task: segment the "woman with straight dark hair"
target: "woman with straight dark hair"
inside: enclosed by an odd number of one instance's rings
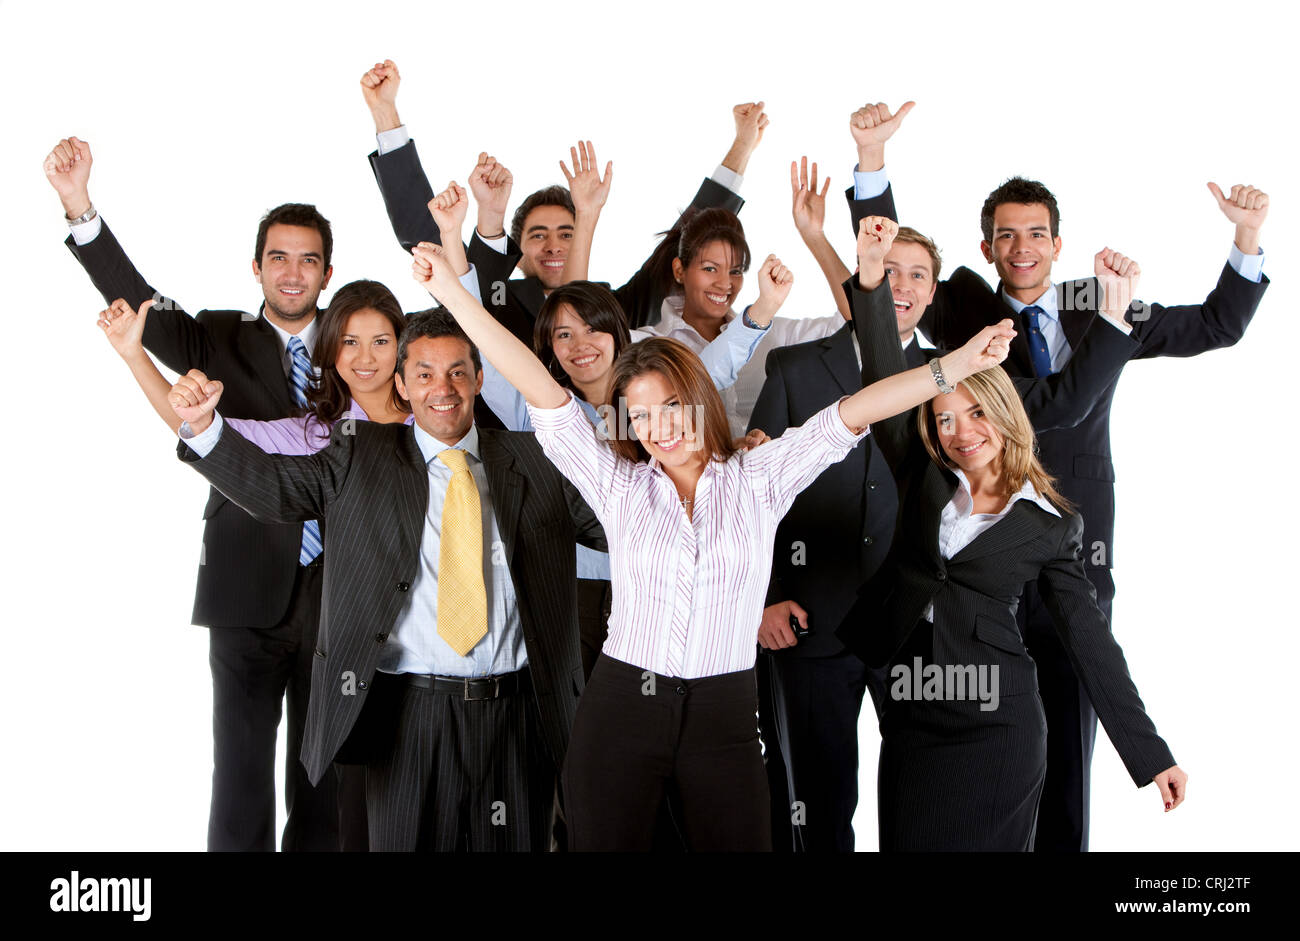
[[[692,850],[771,850],[769,802],[757,730],[754,668],[757,634],[768,583],[776,526],[800,490],[858,443],[870,423],[926,401],[938,392],[929,370],[919,369],[872,386],[827,407],[806,424],[752,451],[736,452],[721,400],[696,354],[675,340],[656,338],[631,346],[618,358],[611,396],[624,408],[628,423],[597,430],[545,366],[462,287],[435,245],[422,244],[414,250],[414,275],[454,314],[472,340],[527,400],[540,445],[600,518],[609,542],[614,601],[609,637],[579,706],[561,778],[573,850],[646,850],[652,846],[657,811],[668,787],[679,795],[685,841]],[[1013,331],[1007,323],[986,329],[966,347],[944,359],[944,369],[957,380],[1002,359]],[[768,267],[760,278],[760,299],[771,305],[785,299],[792,277],[776,279]]]
[[[872,430],[900,486],[898,527],[887,561],[867,585],[836,635],[869,666],[888,666],[889,697],[884,710],[878,781],[880,849],[900,851],[1032,851],[1038,805],[1046,773],[1046,727],[1036,670],[1016,623],[1016,607],[1024,584],[1037,582],[1080,680],[1133,780],[1140,788],[1155,780],[1168,812],[1184,800],[1187,779],[1148,717],[1083,567],[1082,521],[1058,492],[1036,455],[1034,430],[1011,377],[999,366],[961,378],[949,376],[945,393],[916,410],[881,421]],[[863,382],[885,381],[906,369],[884,260],[898,228],[892,220],[873,216],[861,222],[858,281],[850,292],[863,353]],[[1137,281],[1137,266],[1126,259],[1110,264],[1098,259],[1105,293],[1103,316],[1122,321]],[[1076,396],[1098,384],[1086,378]]]

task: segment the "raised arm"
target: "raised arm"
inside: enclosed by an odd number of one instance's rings
[[[337,429],[328,447],[310,456],[270,455],[241,436],[214,412],[222,391],[222,384],[193,369],[174,385],[167,398],[176,415],[189,426],[178,448],[178,457],[191,464],[221,492],[255,518],[264,522],[298,522],[322,518],[346,478],[355,434]]]
[[[851,309],[843,288],[844,283],[851,274],[828,241],[824,232],[825,198],[830,186],[830,177],[826,177],[822,189],[818,192],[818,166],[813,162],[810,177],[807,157],[803,156],[798,163],[791,162],[792,216],[801,238],[816,260],[829,286],[837,308],[845,320],[851,320]]]
[[[539,408],[552,409],[562,406],[568,400],[568,393],[559,385],[532,351],[489,313],[461,284],[438,246],[425,243],[417,246],[413,252],[413,273],[416,281],[422,285],[448,309],[481,352],[524,397],[529,404]]]
[[[846,283],[863,360],[863,389],[842,403],[840,413],[850,428],[871,424],[876,441],[897,477],[916,444],[917,436],[914,420],[907,410],[931,399],[940,389],[929,366],[908,370],[898,335],[892,293],[884,271],[884,259],[898,230],[897,223],[884,217],[869,217],[861,222],[858,244],[859,275]],[[1010,339],[1016,334],[1009,319],[984,329],[960,349],[939,358],[940,371],[951,387],[973,373],[1000,363],[1008,352]]]
[[[1254,315],[1268,285],[1268,278],[1263,276],[1259,234],[1268,212],[1269,200],[1267,194],[1254,187],[1235,185],[1226,197],[1216,184],[1210,183],[1209,187],[1224,215],[1235,227],[1233,244],[1216,286],[1201,304],[1168,306],[1158,304],[1140,305],[1129,315],[1134,323],[1134,336],[1142,346],[1135,358],[1173,356],[1184,357],[1235,344],[1241,338]]]
[[[401,77],[393,60],[385,60],[365,72],[360,83],[364,100],[374,121],[380,144],[368,157],[395,235],[404,249],[408,250],[421,241],[438,243],[438,233],[425,208],[433,193],[414,143],[404,131],[395,104]]]
[[[171,385],[158,369],[143,347],[142,338],[148,314],[153,305],[151,300],[143,301],[135,311],[125,300],[119,298],[99,314],[98,325],[104,332],[113,348],[124,361],[154,410],[174,433],[178,430],[182,422],[168,401]]]
[[[1074,427],[1089,415],[1100,398],[1118,377],[1124,366],[1140,347],[1132,335],[1133,326],[1126,320],[1140,279],[1140,269],[1136,261],[1104,247],[1094,258],[1094,268],[1102,296],[1097,317],[1093,318],[1081,341],[1061,371],[1048,377],[1013,379],[1035,432]]]
[[[885,216],[897,221],[898,215],[894,205],[892,191],[884,172],[885,144],[899,129],[916,103],[907,101],[894,114],[884,102],[864,105],[850,116],[850,129],[857,153],[857,163],[854,169],[854,183],[845,191],[849,204],[852,229],[856,235],[861,219],[867,216]]]
[[[607,199],[612,181],[612,160],[607,163],[603,181],[600,175],[599,168],[592,141],[580,142],[570,150],[574,170],[570,172],[564,161],[560,160],[560,168],[567,182],[575,209],[574,233],[569,245],[563,268],[563,279],[565,283],[576,280],[588,280],[591,249],[600,214]]]
[[[761,140],[769,121],[762,101],[737,104],[732,111],[735,133],[731,146],[725,155],[715,176],[704,180],[685,212],[692,212],[709,208],[720,208],[738,214],[744,203],[737,189],[751,157]],[[659,321],[664,296],[661,281],[664,266],[670,262],[675,246],[661,242],[631,278],[614,292],[627,316],[630,328],[636,329]],[[683,213],[674,222],[670,230],[680,225]]]
[[[148,283],[131,261],[107,225],[91,205],[88,193],[88,181],[93,160],[89,144],[74,136],[60,141],[45,158],[44,169],[48,180],[59,196],[72,230],[65,243],[90,277],[93,284],[110,307],[119,298],[134,310],[147,300],[156,304],[154,317],[150,318],[143,335],[143,345],[173,370],[182,373],[192,368],[206,369],[211,352],[211,342],[206,329],[172,300],[161,295]]]

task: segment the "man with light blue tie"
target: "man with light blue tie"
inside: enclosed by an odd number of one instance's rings
[[[213,686],[213,775],[206,847],[213,851],[272,851],[276,848],[275,763],[277,730],[287,702],[288,723],[285,792],[287,819],[280,844],[283,850],[327,851],[340,849],[340,812],[333,772],[314,788],[297,758],[306,712],[321,586],[321,533],[316,524],[262,525],[213,490],[202,514],[206,520],[191,622],[209,628],[209,660]],[[72,136],[57,143],[43,164],[48,179],[60,198],[70,233],[65,243],[108,304],[121,297],[134,308],[152,297],[157,303],[146,324],[142,344],[172,371],[202,370],[226,383],[225,411],[231,417],[259,420],[284,418],[303,406],[317,327],[318,300],[331,275],[332,233],[329,222],[310,204],[285,204],[269,211],[259,224],[251,263],[263,297],[258,311],[200,310],[194,317],[156,290],[139,272],[87,194],[92,158],[89,144]],[[352,814],[344,814],[348,831],[359,825]]]
[[[982,253],[1001,278],[995,289],[965,266],[939,285],[919,328],[939,347],[956,346],[986,325],[1013,315],[1019,331],[1003,367],[1014,377],[1040,377],[1061,371],[1100,306],[1096,278],[1054,284],[1050,268],[1061,252],[1060,215],[1055,197],[1041,183],[1013,176],[987,197],[980,215]],[[1090,767],[1097,718],[1059,643],[1053,624],[1034,584],[1028,584],[1018,612],[1022,633],[1036,662],[1049,730],[1047,776],[1039,811],[1035,848],[1040,851],[1087,851]],[[1194,355],[1235,344],[1242,337],[1267,287],[1258,235],[1268,211],[1268,195],[1253,187],[1234,185],[1227,196],[1212,182],[1209,188],[1225,217],[1235,225],[1234,239],[1215,287],[1201,304],[1173,306],[1135,302],[1128,313],[1139,348],[1130,359]],[[1103,611],[1110,620],[1113,595],[1114,474],[1109,437],[1110,410],[1115,387],[1113,383],[1079,426],[1039,434],[1040,459],[1085,520],[1084,547],[1087,572]],[[860,218],[891,213],[894,198],[884,167],[884,146],[914,105],[908,101],[895,114],[884,104],[867,105],[850,116],[850,126],[860,157],[848,194],[855,235]],[[1128,260],[1105,248],[1095,263],[1122,264]]]

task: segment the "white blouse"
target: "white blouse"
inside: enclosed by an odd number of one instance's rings
[[[750,669],[755,663],[757,634],[767,593],[776,527],[797,496],[829,465],[842,459],[864,437],[851,432],[840,418],[838,401],[776,439],[724,461],[709,461],[697,484],[691,517],[682,508],[675,486],[655,459],[642,464],[619,457],[588,419],[573,398],[557,410],[528,407],[537,438],[547,456],[582,495],[603,525],[610,549],[613,602],[605,655],[666,676],[691,679]]]

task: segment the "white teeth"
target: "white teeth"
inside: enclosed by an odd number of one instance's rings
[[[958,448],[959,452],[963,454],[969,454],[982,448],[985,442],[980,442],[977,444]]]
[[[598,359],[598,356],[594,355],[593,356],[574,359],[573,362],[575,366],[584,367],[590,365]]]
[[[907,302],[896,301],[894,307],[895,305],[896,310],[904,311],[909,310],[912,305],[911,303]]]
[[[726,304],[730,295],[719,295],[706,293],[706,297],[715,304]]]
[[[682,440],[680,435],[666,441],[660,441],[658,444],[662,450],[672,450]]]
[[[436,411],[445,412],[450,411],[456,408],[456,405],[452,404],[450,405],[445,405],[441,406],[437,405],[432,405],[429,407]]]
[[[561,269],[564,267],[564,263],[563,259],[558,261],[546,261],[542,262],[543,267]]]
[[[1012,267],[1019,268],[1028,268],[1034,266],[1035,262],[1012,262]]]

